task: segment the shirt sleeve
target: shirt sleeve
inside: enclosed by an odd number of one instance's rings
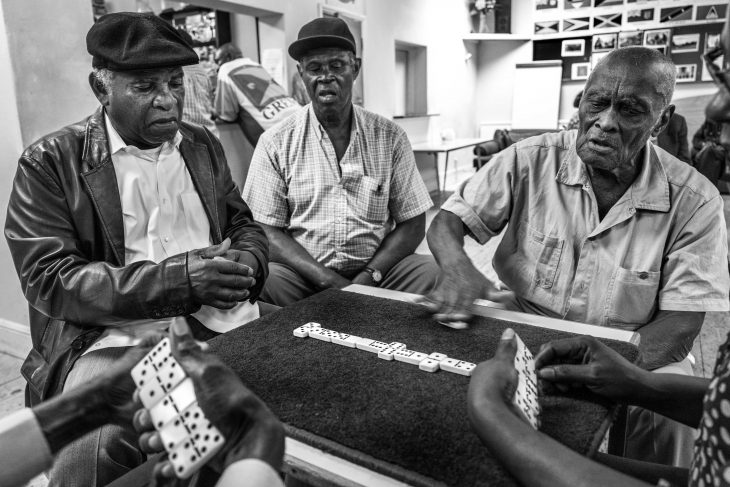
[[[243,191],[243,198],[252,210],[255,221],[278,228],[288,228],[290,218],[287,201],[288,187],[280,171],[279,157],[277,149],[270,139],[264,135],[260,139],[255,149]]]
[[[283,487],[284,484],[279,475],[269,464],[257,459],[243,459],[228,466],[223,473],[216,484],[216,487],[244,487],[249,486],[254,487]]]
[[[239,105],[235,90],[226,74],[224,73],[218,76],[216,89],[215,102],[215,109],[218,117],[227,122],[233,122],[238,119]]]
[[[397,131],[393,154],[393,171],[390,190],[389,212],[396,224],[408,220],[421,214],[433,206],[431,198],[416,165],[415,158],[410,144],[404,131]]]
[[[667,255],[662,270],[662,285],[659,295],[659,310],[708,312],[713,311],[721,312],[730,309],[728,297],[730,293],[730,277],[728,273],[728,249],[726,223],[724,217],[722,196],[718,195],[699,207],[684,225]]]
[[[492,237],[499,234],[509,221],[515,196],[515,192],[518,169],[516,147],[513,145],[498,154],[459,187],[457,191],[442,205],[442,209],[451,212],[460,218],[466,227],[470,235],[481,244],[485,243]]]
[[[0,486],[18,486],[23,485],[32,478],[51,466],[53,458],[49,446],[34,414],[31,409],[25,408],[0,419]]]

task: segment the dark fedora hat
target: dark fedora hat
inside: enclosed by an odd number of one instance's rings
[[[162,19],[152,14],[128,12],[121,12],[103,15],[91,28],[87,34],[86,40],[88,52],[93,56],[92,63],[93,68],[106,68],[116,71],[171,67],[195,64],[199,62],[198,56],[178,30]]]
[[[345,21],[336,17],[321,17],[313,20],[302,27],[298,34],[298,39],[289,46],[288,51],[291,57],[298,61],[309,51],[318,48],[335,47],[339,47],[356,53],[356,44],[353,36]]]

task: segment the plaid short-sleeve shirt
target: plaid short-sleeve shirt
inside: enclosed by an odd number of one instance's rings
[[[284,229],[320,263],[343,274],[358,270],[368,263],[388,233],[399,223],[424,213],[433,204],[416,166],[414,156],[404,130],[389,120],[354,105],[349,147],[338,164],[332,143],[316,117],[311,105],[307,105],[285,121],[263,134],[255,150],[242,195],[252,210],[256,221]]]

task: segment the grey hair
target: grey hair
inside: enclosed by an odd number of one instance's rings
[[[673,95],[676,79],[676,69],[675,65],[670,58],[659,51],[655,49],[641,46],[631,46],[613,50],[598,63],[589,78],[588,82],[597,68],[603,66],[611,64],[623,64],[629,67],[644,71],[650,67],[655,67],[656,78],[656,88],[658,92],[662,97],[665,108],[670,102]]]
[[[110,69],[106,68],[93,68],[92,74],[97,81],[102,85],[107,93],[111,92],[111,88],[113,73]]]

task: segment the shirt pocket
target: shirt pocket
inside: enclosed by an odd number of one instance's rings
[[[649,321],[654,311],[660,282],[660,271],[630,270],[619,266],[614,273],[608,288],[606,307],[606,317],[610,323],[643,325]]]
[[[184,215],[184,221],[191,246],[188,250],[208,247],[211,243],[210,238],[210,224],[208,220],[207,215],[197,192],[188,192],[180,194],[181,203]]]
[[[549,289],[553,286],[559,265],[565,241],[557,237],[546,235],[527,224],[527,249],[531,259],[535,264],[532,282],[537,286],[545,289]]]
[[[384,189],[384,185],[374,178],[367,176],[362,176],[360,185],[360,189],[356,195],[358,212],[361,217],[369,222],[378,223],[383,223],[387,220],[388,212],[388,195]]]

